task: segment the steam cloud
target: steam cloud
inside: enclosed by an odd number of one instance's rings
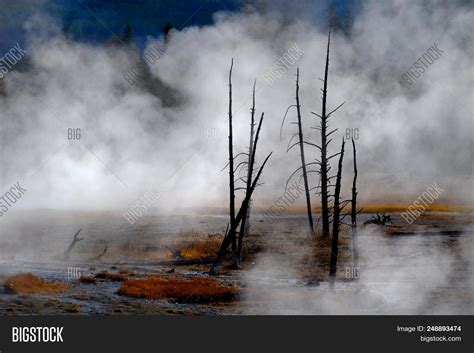
[[[130,85],[122,75],[137,62],[136,51],[130,47],[85,44],[64,40],[58,25],[44,14],[37,14],[23,24],[29,35],[27,46],[29,67],[8,73],[5,84],[6,95],[1,96],[1,185],[4,190],[17,179],[24,183],[28,193],[17,208],[126,209],[152,185],[165,189],[157,208],[204,206],[225,207],[227,174],[219,171],[226,164],[227,83],[230,60],[234,57],[234,86],[235,148],[243,152],[247,146],[250,100],[253,81],[257,77],[257,114],[266,111],[259,154],[275,151],[263,176],[265,183],[256,193],[256,203],[265,206],[283,192],[286,179],[297,166],[296,150],[286,153],[287,143],[292,134],[292,125],[285,124],[282,142],[279,137],[280,123],[286,108],[294,102],[296,66],[300,67],[301,101],[307,140],[318,141],[315,116],[310,113],[320,111],[320,90],[324,64],[327,32],[299,13],[287,13],[283,16],[278,5],[259,13],[248,8],[239,13],[218,13],[214,25],[172,32],[166,45],[163,38],[149,38],[148,46],[166,47],[166,52],[149,70],[162,89],[154,95],[140,85]],[[362,201],[401,200],[409,202],[435,180],[445,191],[446,201],[472,204],[472,56],[473,8],[462,2],[425,4],[394,0],[390,2],[366,1],[356,19],[351,36],[346,37],[334,32],[332,39],[329,85],[329,108],[347,102],[330,120],[331,127],[340,129],[332,145],[334,154],[347,128],[358,128],[359,188]],[[434,42],[444,53],[411,87],[400,77]],[[295,43],[305,52],[272,86],[262,79],[269,67]],[[68,128],[81,128],[81,141],[67,141]],[[350,160],[348,156],[344,173],[350,178]],[[312,160],[318,153],[308,148],[308,155]],[[318,183],[314,173],[311,182]]]
[[[339,263],[338,267],[339,279],[334,293],[330,291],[328,282],[321,281],[316,290],[307,279],[296,271],[302,259],[301,249],[295,252],[290,251],[285,254],[266,252],[259,255],[253,268],[244,275],[247,286],[245,298],[246,312],[252,314],[297,315],[385,314],[412,315],[454,314],[463,315],[472,313],[472,300],[471,289],[474,282],[472,274],[472,230],[455,240],[457,242],[456,250],[452,250],[445,244],[453,240],[438,236],[388,237],[374,231],[364,230],[359,237],[362,261],[358,270],[358,279],[354,281],[343,281],[348,268],[351,276],[354,272],[352,267],[346,267]]]

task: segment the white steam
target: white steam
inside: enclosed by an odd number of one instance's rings
[[[248,139],[250,98],[253,81],[257,77],[257,116],[266,113],[258,154],[260,162],[270,150],[274,153],[263,175],[265,184],[256,191],[255,204],[266,205],[283,191],[285,180],[298,165],[297,151],[285,152],[294,125],[288,125],[295,112],[290,111],[281,142],[279,138],[280,123],[286,108],[294,102],[296,66],[300,67],[301,98],[307,140],[319,141],[316,131],[308,128],[318,123],[311,111],[320,112],[320,88],[324,65],[327,34],[302,17],[282,18],[278,11],[254,13],[218,14],[214,25],[172,32],[163,57],[148,69],[163,89],[153,95],[139,84],[132,86],[122,76],[137,60],[134,49],[108,45],[90,45],[65,41],[58,28],[39,14],[24,24],[30,35],[27,49],[30,66],[27,71],[13,70],[6,77],[6,96],[1,96],[1,187],[5,190],[18,179],[29,192],[17,207],[37,208],[125,209],[142,193],[154,185],[166,190],[157,206],[162,209],[184,206],[203,206],[225,207],[227,174],[219,171],[226,163],[228,87],[227,83],[230,60],[234,58],[233,91],[236,152],[246,150]],[[472,167],[472,8],[463,4],[427,8],[414,2],[394,0],[390,2],[367,1],[356,18],[352,35],[348,38],[333,32],[330,58],[329,107],[334,108],[345,100],[345,105],[331,118],[330,126],[339,129],[330,148],[336,153],[346,128],[359,128],[360,135],[358,142],[360,196],[362,201],[401,200],[410,201],[435,180],[446,192],[444,198],[449,201],[472,203]],[[272,86],[261,78],[271,65],[295,43],[305,54]],[[403,83],[401,76],[434,42],[444,52],[411,87]],[[81,142],[67,140],[67,128],[81,128]],[[169,91],[179,97],[174,105],[165,103]],[[349,148],[344,173],[348,179],[351,173]],[[307,148],[308,159],[317,158],[317,151]],[[148,45],[155,45],[157,40],[150,37]],[[313,173],[312,184],[318,183]]]

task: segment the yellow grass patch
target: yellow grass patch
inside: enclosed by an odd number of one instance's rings
[[[181,256],[184,258],[200,258],[205,257],[216,256],[217,253],[221,245],[222,240],[213,238],[211,239],[201,240],[197,240],[189,244],[184,246],[181,250]]]

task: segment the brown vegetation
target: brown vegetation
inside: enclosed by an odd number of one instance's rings
[[[123,281],[127,280],[127,277],[122,274],[120,274],[110,273],[106,271],[102,271],[95,274],[95,278],[100,279],[104,279],[112,281]]]
[[[189,279],[174,277],[152,276],[146,279],[134,280],[127,280],[118,291],[118,294],[137,298],[160,299],[170,299],[179,302],[211,302],[230,301],[239,293],[233,285],[225,285],[220,281],[214,278],[202,277],[194,277]]]
[[[201,258],[205,257],[214,256],[219,249],[221,243],[221,239],[217,238],[212,238],[214,239],[197,240],[185,246],[181,249],[181,256],[184,258]]]
[[[79,313],[81,309],[81,305],[76,303],[67,303],[69,304],[65,305],[64,311],[67,313]]]
[[[8,278],[5,282],[4,287],[9,290],[17,294],[56,294],[64,292],[67,288],[69,286],[65,283],[54,281],[50,282],[46,282],[43,278],[37,276],[31,273],[21,273]]]
[[[134,272],[127,268],[124,268],[119,270],[119,274],[130,276],[134,276],[135,274]]]
[[[79,280],[80,283],[89,284],[95,284],[97,283],[97,279],[91,276],[89,276],[81,275],[78,280]]]
[[[200,234],[194,231],[179,232],[175,238],[182,239],[182,242],[174,242],[169,245],[163,245],[142,247],[138,247],[129,243],[123,244],[119,247],[120,255],[129,258],[138,259],[144,261],[171,261],[179,259],[199,259],[214,256],[219,249],[220,244],[222,240],[222,234],[212,234],[208,235]],[[134,275],[128,273],[123,271],[118,272],[127,275]]]
[[[172,260],[174,259],[172,251],[168,249],[163,248],[163,249],[152,250],[145,253],[140,257],[144,260],[153,261],[163,261]]]

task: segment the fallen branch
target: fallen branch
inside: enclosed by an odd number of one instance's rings
[[[101,254],[98,255],[89,259],[89,261],[93,262],[98,261],[103,257],[107,250],[107,246],[106,246]]]
[[[78,235],[81,231],[81,229],[79,229],[74,236],[74,237],[71,243],[64,253],[64,258],[65,260],[69,259],[70,255],[70,254],[72,251],[77,242],[81,241],[85,238],[79,238],[77,237]]]

